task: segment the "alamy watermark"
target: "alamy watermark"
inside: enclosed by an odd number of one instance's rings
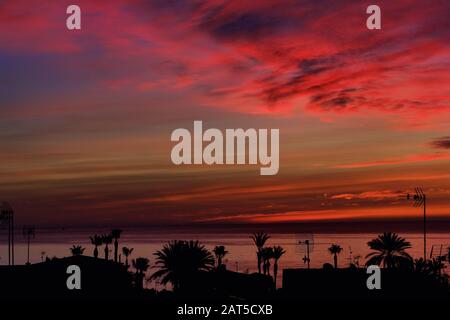
[[[188,129],[180,128],[173,131],[171,135],[171,141],[178,142],[172,149],[171,154],[171,160],[175,165],[187,164],[202,165],[200,164],[215,165],[232,165],[236,164],[241,165],[247,164],[252,165],[261,164],[260,175],[274,175],[278,173],[279,169],[279,129],[238,129],[226,129],[224,135],[220,129],[210,128],[203,132],[203,125],[202,121],[194,121],[193,135]],[[269,132],[270,134],[270,143],[269,140]]]

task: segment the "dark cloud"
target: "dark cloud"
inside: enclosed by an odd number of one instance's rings
[[[331,69],[333,68],[336,61],[333,57],[323,57],[321,58],[304,59],[299,62],[299,68],[303,74],[318,74]]]
[[[447,137],[443,137],[435,139],[430,143],[432,147],[443,149],[450,149],[450,136],[445,136]]]
[[[303,93],[319,90],[324,90],[327,85],[330,81],[325,81],[319,85],[312,86],[305,86],[313,77],[326,72],[343,66],[343,63],[337,61],[336,56],[323,56],[323,57],[304,59],[300,60],[296,66],[294,71],[287,80],[277,81],[278,77],[273,75],[260,80],[263,85],[262,97],[267,103],[272,104],[284,99]]]
[[[263,37],[274,33],[283,24],[281,20],[273,17],[261,16],[260,14],[250,13],[245,13],[226,19],[216,26],[211,30],[212,34],[218,38],[225,39],[231,39],[242,38],[251,39]]]

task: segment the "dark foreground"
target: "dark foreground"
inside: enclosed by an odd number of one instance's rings
[[[3,306],[8,306],[17,310],[56,310],[59,306],[76,313],[94,308],[103,315],[116,315],[125,309],[129,312],[143,312],[149,316],[156,315],[161,319],[290,319],[312,311],[317,315],[332,313],[350,314],[354,308],[362,307],[368,310],[382,306],[412,310],[421,307],[436,311],[439,307],[448,314],[448,307],[450,303],[450,294],[448,282],[421,273],[404,270],[381,270],[381,290],[368,290],[366,283],[368,276],[365,268],[330,269],[284,269],[282,289],[275,290],[271,277],[260,274],[245,274],[221,270],[206,272],[200,272],[186,280],[183,287],[176,292],[140,289],[136,275],[127,271],[123,265],[109,261],[83,256],[74,256],[69,258],[54,259],[38,264],[9,267],[0,267],[0,296]],[[68,289],[69,277],[68,266],[78,266],[81,272],[81,289]],[[22,308],[30,305],[30,309]]]

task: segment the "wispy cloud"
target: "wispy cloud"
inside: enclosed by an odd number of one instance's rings
[[[387,190],[382,190],[378,191],[370,191],[359,193],[349,193],[337,194],[330,197],[332,199],[343,199],[347,200],[362,199],[381,200],[390,199],[399,199],[400,196],[404,194],[405,193],[401,191]]]
[[[363,162],[357,162],[346,164],[342,164],[334,166],[336,168],[346,169],[361,168],[373,167],[380,166],[394,165],[414,163],[425,162],[437,160],[445,160],[450,159],[450,154],[446,153],[431,153],[427,154],[418,154],[395,158],[391,158],[382,160],[378,160]]]

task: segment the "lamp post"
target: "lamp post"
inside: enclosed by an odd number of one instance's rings
[[[8,202],[0,202],[0,222],[6,222],[8,225],[8,264],[10,265],[14,265],[14,212],[12,208],[9,204]]]
[[[413,195],[412,196],[409,192],[406,196],[407,200],[411,200],[414,201],[414,207],[422,207],[423,205],[423,238],[424,260],[426,260],[426,248],[427,250],[426,243],[426,231],[427,233],[426,226],[426,195],[420,187],[416,187],[418,188],[415,188],[415,194]]]

